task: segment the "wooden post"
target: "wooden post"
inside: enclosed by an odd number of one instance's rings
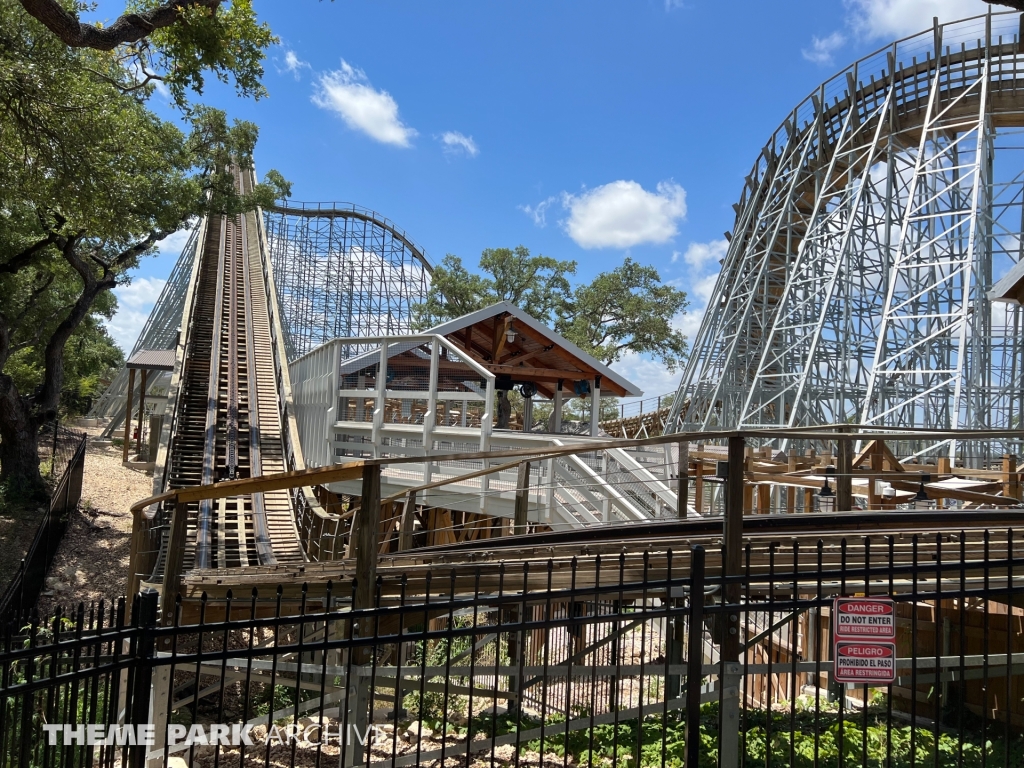
[[[133,393],[135,378],[135,369],[129,369],[129,380],[126,403],[123,448],[123,463],[128,463],[129,447],[131,435],[132,411]]]
[[[1010,498],[1019,498],[1018,489],[1018,485],[1016,476],[1017,464],[1016,455],[1008,454],[1002,457],[1003,487],[1003,496]]]
[[[882,500],[877,488],[878,477],[874,474],[869,476],[868,494],[869,492],[869,510],[875,510],[882,509]],[[870,453],[870,468],[873,473],[881,473],[883,470],[883,453],[880,446],[879,441],[875,441]]]
[[[141,574],[144,569],[142,565],[142,552],[146,545],[146,539],[150,528],[143,512],[133,514],[132,538],[130,542],[129,565],[129,577],[127,589],[127,596],[134,596],[139,590],[141,579]],[[128,600],[125,605],[130,605],[132,600]]]
[[[735,768],[739,763],[739,687],[741,668],[738,662],[740,654],[740,612],[738,608],[723,615],[725,625],[720,648],[723,674],[721,684],[723,691],[720,720],[720,765],[724,768]],[[743,567],[743,533],[744,473],[746,461],[745,438],[740,434],[733,434],[728,439],[728,474],[725,485],[724,543],[723,570],[725,576],[741,576]],[[740,582],[724,584],[723,594],[726,605],[739,606],[741,594]]]
[[[852,447],[850,439],[846,437],[840,437],[837,442],[836,511],[842,512],[851,511],[853,506],[852,487],[852,457],[851,453]]]
[[[414,490],[408,493],[405,500],[400,525],[399,534],[398,551],[403,552],[412,549],[413,543],[413,530],[415,514],[416,495],[416,491]]]
[[[703,514],[703,480],[704,468],[703,457],[698,455],[695,465],[694,471],[695,475],[694,487],[695,491],[695,509],[698,514]],[[704,449],[704,443],[697,443],[697,450],[698,454],[702,453]]]
[[[377,464],[370,464],[363,467],[360,513],[353,521],[357,528],[351,534],[355,549],[355,568],[357,583],[353,607],[358,610],[372,608],[374,604],[375,585],[381,505],[381,495],[380,486],[381,466]]]
[[[143,421],[145,410],[145,403],[148,371],[142,368],[140,380],[140,393],[137,428],[136,453],[141,454],[142,441],[143,437]]]
[[[172,516],[167,554],[165,565],[161,599],[161,625],[170,626],[174,621],[176,605],[176,599],[183,570],[184,555],[187,527],[187,505],[179,502],[175,506]]]
[[[552,431],[556,434],[560,434],[562,426],[562,388],[563,380],[559,379],[554,393],[553,408],[553,426]]]
[[[786,488],[786,510],[787,514],[791,514],[795,513],[797,488],[790,486]],[[794,474],[797,470],[798,462],[795,451],[790,451],[787,464],[787,471]]]
[[[528,533],[528,514],[530,471],[531,467],[529,461],[523,461],[518,466],[517,485],[515,493],[514,522],[514,534],[519,535]]]
[[[771,486],[762,483],[757,485],[758,503],[758,513],[763,515],[771,513]]]
[[[678,461],[677,494],[677,518],[686,520],[687,514],[689,483],[689,440],[687,439],[677,443],[679,452]]]
[[[951,462],[949,456],[940,456],[937,460],[937,473],[940,476],[932,479],[937,480],[943,479],[943,476],[951,474]],[[945,508],[945,500],[939,497],[936,501],[936,506],[939,510]]]
[[[742,504],[743,514],[752,513],[754,509],[754,485],[743,482],[742,487],[742,496],[743,500]],[[745,448],[741,477],[751,468],[752,449]]]
[[[355,527],[350,535],[354,546],[356,585],[353,600],[353,610],[373,609],[375,603],[376,571],[381,510],[381,494],[380,487],[381,465],[371,464],[363,467],[360,510],[353,522]],[[353,674],[348,683],[347,704],[349,722],[354,724],[357,733],[363,733],[369,717],[368,705],[369,695],[368,686],[358,677]],[[370,663],[373,649],[364,646],[353,649],[351,659],[354,664],[365,665]],[[353,629],[353,635],[360,637],[372,636],[374,621],[359,619]],[[349,765],[362,765],[364,752],[359,748],[350,744],[350,754],[346,756]],[[380,373],[383,373],[387,346],[385,342]]]
[[[601,398],[600,392],[601,384],[601,376],[598,375],[592,380],[591,385],[592,389],[591,394],[590,436],[595,439],[599,433],[600,408]]]
[[[724,534],[725,553],[724,558],[725,576],[741,576],[743,563],[742,553],[743,521],[744,510],[743,505],[744,491],[745,439],[739,435],[732,435],[728,441],[728,474],[725,485],[725,501]],[[734,660],[738,658],[739,646],[739,636],[738,627],[730,618],[729,627],[723,647],[723,659]],[[726,602],[738,602],[740,594],[739,583],[725,586]],[[732,656],[724,655],[729,650],[735,651]]]

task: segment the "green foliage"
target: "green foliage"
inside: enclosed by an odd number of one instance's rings
[[[251,0],[232,0],[213,9],[201,6],[192,6],[183,10],[179,22],[153,32],[134,49],[146,71],[152,69],[160,73],[176,104],[186,109],[188,105],[188,89],[202,95],[205,75],[208,71],[225,84],[233,79],[239,95],[259,99],[267,94],[262,82],[265,51],[278,41],[267,24],[258,24]],[[139,8],[146,9],[161,5],[165,0],[146,0],[135,4]]]
[[[628,352],[651,354],[673,370],[679,365],[687,349],[685,336],[672,327],[672,320],[686,309],[686,293],[661,282],[656,268],[637,264],[628,258],[617,269],[599,274],[591,283],[572,286],[568,278],[576,273],[576,262],[558,260],[543,255],[533,256],[525,246],[512,249],[504,248],[483,250],[479,264],[485,275],[471,273],[457,256],[448,254],[434,272],[431,287],[425,301],[414,307],[414,326],[422,330],[504,300],[520,307],[605,363],[615,362]]]
[[[40,486],[29,467],[36,427],[58,411],[80,412],[96,392],[100,375],[121,360],[100,322],[117,309],[111,290],[163,239],[203,213],[237,213],[290,194],[288,182],[275,171],[246,195],[236,192],[233,165],[247,170],[259,132],[255,124],[229,120],[223,111],[186,103],[186,89],[202,92],[203,72],[234,81],[242,95],[260,97],[263,51],[274,41],[265,25],[258,25],[249,0],[239,0],[214,8],[191,5],[173,25],[155,30],[139,43],[109,51],[68,47],[13,0],[0,0],[0,211],[0,386],[0,478],[13,472],[30,485]],[[152,65],[158,69],[187,117],[186,131],[157,117],[146,105],[154,86],[140,82]],[[159,3],[143,0],[131,8],[144,11]]]
[[[686,352],[686,340],[682,333],[671,326],[672,319],[685,310],[688,303],[685,292],[661,283],[657,270],[650,266],[639,265],[627,257],[622,265],[609,272],[598,275],[590,284],[578,286],[572,295],[572,312],[555,326],[568,339],[607,363],[619,360],[626,351],[657,356],[671,371],[678,366]]]
[[[513,249],[503,248],[483,250],[480,261],[481,269],[492,277],[487,277],[469,272],[458,256],[449,253],[434,271],[431,288],[425,302],[414,307],[414,321],[417,328],[424,329],[504,300],[520,307],[538,319],[548,322],[552,315],[564,312],[570,288],[567,275],[575,274],[576,265],[575,261],[561,261],[542,255],[532,256],[527,248],[521,245]]]
[[[1001,739],[982,741],[979,729],[965,731],[962,743],[955,732],[941,732],[937,743],[932,729],[885,722],[885,709],[879,708],[869,712],[866,733],[862,713],[847,713],[841,728],[836,708],[826,708],[818,715],[798,703],[794,731],[790,730],[790,713],[781,711],[747,710],[740,744],[748,765],[794,768],[839,768],[843,765],[887,765],[897,768],[926,765],[944,768],[979,768],[983,765],[1024,764],[1024,739],[1015,735],[1008,743]],[[640,720],[636,718],[566,732],[564,712],[547,717],[545,740],[535,739],[525,742],[524,750],[570,758],[571,764],[610,764],[635,767],[651,766],[684,767],[685,719],[682,712],[674,711],[663,717],[660,712]],[[484,713],[474,717],[470,727],[448,728],[448,734],[497,736],[540,728],[541,722],[537,717]],[[702,705],[700,768],[714,768],[718,761],[718,703]],[[424,714],[424,720],[433,727],[439,727],[442,712],[436,709]],[[587,719],[589,712],[573,712],[571,717]]]

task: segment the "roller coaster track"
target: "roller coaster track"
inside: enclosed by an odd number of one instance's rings
[[[274,342],[259,239],[258,212],[232,216],[210,216],[206,222],[193,288],[193,295],[183,347],[179,347],[181,372],[165,465],[165,488],[173,489],[202,485],[224,480],[254,477],[288,470],[283,439],[282,406],[275,365],[278,350]],[[287,490],[195,502],[188,505],[183,566],[186,570],[300,563],[304,558]],[[165,564],[168,536],[164,535],[152,578],[160,579]],[[241,191],[248,191],[253,183],[249,172],[237,172],[236,179]],[[171,510],[163,509],[162,516],[169,519]]]

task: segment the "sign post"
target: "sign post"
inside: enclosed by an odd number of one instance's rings
[[[895,681],[896,648],[895,643],[896,615],[894,601],[890,598],[868,597],[837,597],[834,602],[833,615],[833,637],[834,681],[841,683],[880,684],[887,685]]]

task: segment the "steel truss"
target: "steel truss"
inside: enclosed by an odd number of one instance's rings
[[[989,301],[988,291],[1024,254],[1024,55],[1018,39],[1020,14],[985,15],[943,25],[897,42],[861,60],[821,86],[792,112],[763,150],[744,186],[728,251],[668,420],[675,430],[858,422],[889,427],[940,428],[1019,428],[1024,404],[1020,368],[1024,351],[1019,307]],[[983,445],[949,442],[936,446],[902,445],[905,453],[940,453],[966,465],[981,465],[1003,452],[1021,453],[1019,441]]]
[[[374,212],[347,203],[308,204],[296,203],[263,211],[288,358],[293,360],[332,338],[347,336],[399,335],[411,331],[411,306],[425,299],[432,268],[424,253],[394,223]],[[132,351],[174,349],[196,258],[197,227],[191,234]],[[89,414],[110,419],[104,434],[109,437],[123,422],[128,382],[127,370],[122,368]],[[163,374],[150,378],[148,401],[159,407],[155,399],[166,394],[170,375]]]
[[[167,350],[175,347],[189,285],[191,279],[199,229],[198,223],[185,244],[128,358],[141,350]],[[127,368],[122,368],[92,408],[88,416],[111,419],[103,435],[108,436],[123,423],[126,397],[129,379]],[[147,386],[147,397],[150,403],[156,404],[156,398],[165,396],[170,378],[170,373],[158,373],[149,378]],[[138,391],[141,381],[136,386],[133,402],[139,402]]]
[[[411,332],[411,306],[426,299],[432,268],[421,249],[390,221],[370,211],[348,204],[288,204],[265,212],[269,245],[289,360],[293,360],[332,339],[340,337],[394,335]]]

